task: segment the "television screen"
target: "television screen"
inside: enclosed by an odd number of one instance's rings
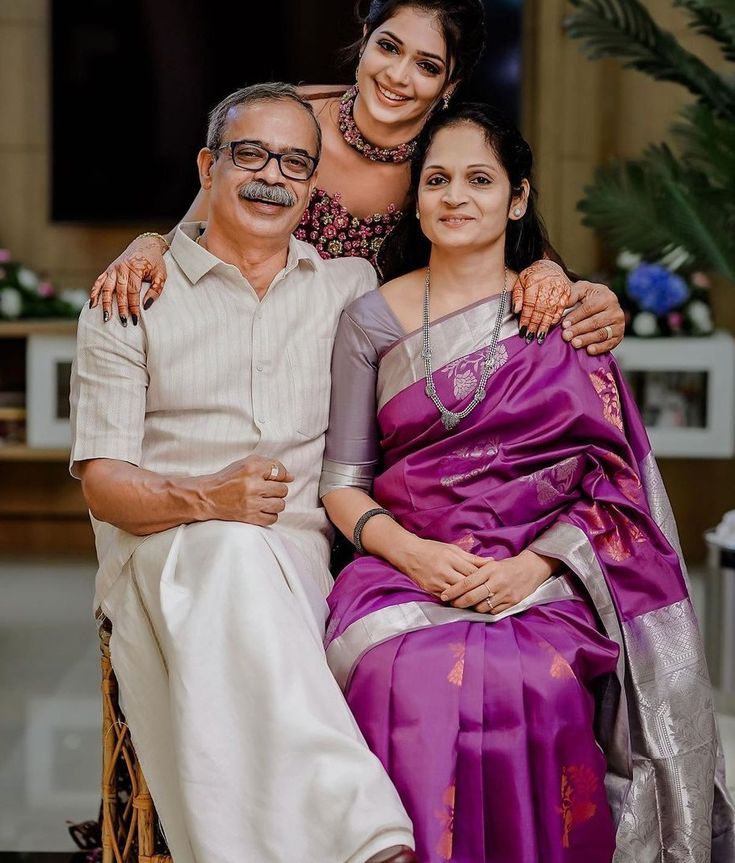
[[[342,49],[359,37],[351,0],[270,0],[266,3],[230,3],[225,0],[211,5],[191,0],[52,0],[52,220],[59,222],[111,223],[177,222],[187,210],[198,188],[195,158],[204,141],[208,111],[229,92],[257,81],[283,80],[295,83],[331,84],[350,82],[354,66],[339,55]],[[488,46],[468,93],[494,103],[516,118],[519,111],[521,0],[486,0]]]

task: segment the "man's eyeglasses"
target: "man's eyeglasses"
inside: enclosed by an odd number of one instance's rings
[[[229,148],[233,163],[239,168],[250,171],[258,171],[263,169],[271,159],[275,159],[283,176],[290,179],[301,181],[309,180],[317,168],[317,159],[308,155],[296,152],[275,153],[246,140],[228,142],[220,147],[216,151]]]

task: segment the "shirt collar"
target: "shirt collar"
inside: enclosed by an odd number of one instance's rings
[[[231,267],[235,266],[223,261],[198,244],[196,240],[206,226],[206,222],[180,223],[176,231],[170,247],[171,255],[192,284],[196,284],[205,275],[217,266]],[[316,270],[321,259],[315,249],[308,244],[297,240],[292,235],[289,239],[286,267],[283,272],[284,276],[302,264]]]

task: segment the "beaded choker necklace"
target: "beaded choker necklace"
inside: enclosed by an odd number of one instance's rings
[[[353,86],[344,93],[341,99],[339,109],[339,128],[345,141],[365,157],[373,161],[400,163],[404,162],[411,158],[416,148],[417,138],[394,147],[378,147],[367,142],[363,137],[354,120],[354,104],[358,91],[357,86]]]

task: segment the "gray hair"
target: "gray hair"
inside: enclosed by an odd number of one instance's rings
[[[239,89],[229,95],[218,104],[210,113],[207,134],[207,148],[214,152],[221,147],[229,111],[235,107],[267,102],[291,100],[304,108],[313,122],[317,145],[316,154],[317,161],[321,155],[322,138],[321,129],[310,102],[300,95],[296,88],[292,85],[279,82],[268,82],[254,85]]]

